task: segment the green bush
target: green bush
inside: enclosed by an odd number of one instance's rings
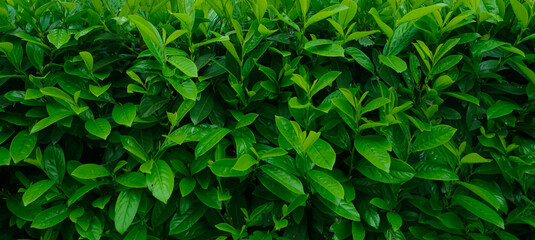
[[[387,0],[77,0],[1,0],[0,11],[0,239],[305,239],[529,239],[535,230],[535,17],[534,0]]]

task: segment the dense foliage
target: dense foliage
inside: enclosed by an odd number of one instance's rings
[[[55,239],[442,239],[528,239],[535,230],[535,17],[533,0],[203,0],[1,0],[0,13],[0,239],[30,238]]]

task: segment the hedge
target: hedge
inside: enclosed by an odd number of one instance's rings
[[[0,239],[266,239],[530,239],[535,231],[535,4],[533,0],[298,0],[0,0]]]

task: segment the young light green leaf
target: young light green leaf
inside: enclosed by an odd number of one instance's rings
[[[331,85],[334,80],[341,74],[341,72],[335,71],[330,71],[325,74],[312,85],[311,89],[310,96],[313,96],[318,92],[324,88]]]
[[[129,18],[136,26],[141,34],[144,41],[148,48],[151,52],[153,56],[157,59],[160,64],[164,64],[165,62],[166,55],[162,37],[152,23],[149,22],[142,17],[137,15],[130,15]]]
[[[94,62],[93,57],[91,53],[86,51],[83,51],[79,53],[79,54],[84,62],[89,72],[92,73],[93,71]]]
[[[115,105],[112,111],[112,117],[115,122],[119,124],[131,127],[137,113],[136,110],[137,110],[136,106],[133,103],[129,102],[123,105],[119,105],[119,104]]]
[[[379,14],[375,8],[371,8],[369,12],[372,16],[378,25],[381,30],[386,34],[388,39],[392,38],[393,34],[393,31],[391,27],[384,23],[379,15]]]
[[[106,140],[107,136],[111,133],[111,126],[107,119],[101,118],[97,118],[99,119],[90,120],[85,122],[85,127],[88,132],[104,140]]]
[[[31,203],[38,199],[38,198],[46,192],[53,186],[55,182],[50,180],[41,180],[31,185],[24,193],[22,197],[23,202],[24,206],[26,206]]]
[[[420,8],[416,9],[413,10],[404,15],[402,18],[397,21],[397,25],[399,25],[406,22],[420,19],[426,15],[446,6],[448,5],[442,3]]]
[[[400,58],[396,56],[389,56],[379,55],[379,59],[382,63],[396,71],[396,72],[401,73],[407,70],[407,65],[405,61],[404,61]]]
[[[71,175],[78,178],[83,179],[93,179],[103,177],[110,176],[110,172],[105,168],[103,166],[91,163],[89,164],[84,164],[79,166],[75,169],[72,171]]]
[[[472,103],[477,104],[475,105],[479,106],[479,99],[469,94],[457,92],[444,92],[443,94],[462,100]]]
[[[50,30],[49,35],[48,33],[47,38],[51,44],[52,43],[58,50],[60,48],[67,43],[70,39],[71,35],[68,30],[62,29],[52,29],[54,30]]]
[[[343,57],[344,55],[344,48],[339,44],[333,42],[333,41],[325,39],[318,39],[307,42],[306,45],[305,43],[304,49],[314,54],[327,57]]]
[[[241,171],[245,171],[249,169],[252,166],[258,163],[257,162],[252,156],[248,154],[243,154],[245,155],[240,156],[233,167],[231,168],[234,170]]]
[[[528,11],[524,6],[522,3],[517,0],[510,0],[511,5],[516,16],[522,27],[523,28],[527,28],[529,24],[529,16]]]
[[[431,131],[426,132],[422,132],[421,134],[416,137],[416,139],[412,145],[411,150],[413,152],[425,150],[434,148],[439,146],[449,141],[453,136],[457,130],[449,125],[436,125],[431,128]]]
[[[461,159],[461,163],[484,163],[491,162],[491,160],[490,159],[486,159],[481,156],[477,153],[471,153],[466,155]]]
[[[402,218],[398,213],[392,212],[388,212],[387,214],[387,218],[388,222],[392,225],[393,230],[396,231],[402,226],[403,220],[402,222]]]
[[[306,22],[305,24],[305,28],[306,28],[312,24],[322,20],[331,16],[341,11],[348,9],[348,7],[344,5],[340,4],[337,4],[330,6],[323,9],[309,18]]]
[[[198,72],[197,67],[193,61],[192,61],[188,58],[181,56],[173,56],[168,59],[168,62],[181,71],[189,77],[198,77]]]
[[[54,87],[46,87],[40,89],[41,93],[45,95],[64,100],[72,104],[75,104],[73,98],[62,90],[58,88]]]
[[[388,173],[390,170],[391,161],[390,154],[387,152],[393,150],[390,144],[385,138],[378,136],[368,135],[366,136],[360,136],[356,138],[354,144],[357,151],[365,158],[371,163],[378,168]]]
[[[98,97],[104,93],[111,87],[111,83],[104,86],[89,85],[89,89],[91,93],[97,97]]]

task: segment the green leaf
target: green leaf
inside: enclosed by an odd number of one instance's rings
[[[432,74],[439,74],[449,69],[454,66],[459,62],[462,60],[463,56],[461,55],[451,55],[446,57],[441,60],[433,67]]]
[[[300,154],[302,153],[301,144],[301,140],[298,135],[298,130],[300,131],[291,121],[283,117],[277,116],[275,116],[275,119],[276,125],[280,133],[285,139],[286,141],[290,143],[295,150]]]
[[[208,134],[201,139],[197,145],[195,149],[195,158],[197,158],[208,152],[210,150],[218,143],[229,133],[232,131],[229,129],[224,128],[220,128],[220,129],[215,130],[209,134]]]
[[[168,59],[168,62],[181,71],[189,77],[198,77],[198,72],[197,67],[193,61],[188,58],[181,56],[173,56]]]
[[[304,191],[303,186],[300,180],[296,177],[290,173],[280,168],[267,164],[268,165],[263,165],[259,168],[270,177],[275,180],[279,183],[281,184],[289,190],[294,193],[300,194],[304,194]]]
[[[511,113],[515,110],[522,110],[522,108],[516,104],[510,102],[498,100],[498,101],[487,109],[487,119],[493,119],[501,117]]]
[[[379,55],[379,59],[382,63],[396,71],[396,72],[401,73],[407,70],[407,64],[400,58],[396,56],[389,56]]]
[[[231,168],[234,170],[240,171],[244,171],[248,170],[251,166],[255,165],[258,162],[252,156],[248,154],[243,154],[245,155],[240,156],[233,167]]]
[[[43,159],[43,166],[47,175],[51,180],[55,180],[57,183],[61,183],[64,177],[66,169],[65,162],[65,157],[64,153],[62,149],[59,145],[48,145],[44,152]]]
[[[366,232],[362,223],[354,221],[353,223],[352,221],[352,239],[355,240],[364,240],[365,238],[365,232]]]
[[[115,180],[115,181],[120,184],[127,187],[132,188],[143,188],[147,187],[146,182],[146,178],[145,174],[138,172],[131,172],[120,175]]]
[[[131,154],[139,159],[143,162],[145,162],[149,160],[149,158],[147,154],[140,144],[137,141],[134,137],[130,136],[121,135],[120,138],[122,144],[124,149],[128,151]]]
[[[128,233],[123,240],[146,240],[147,238],[147,230],[145,226],[141,225],[135,225]]]
[[[174,173],[167,163],[162,160],[155,161],[151,171],[151,173],[147,174],[146,178],[146,182],[149,189],[152,193],[154,197],[164,203],[168,203],[167,202],[171,195],[174,187]]]
[[[88,71],[92,73],[93,71],[94,62],[93,57],[91,53],[86,51],[83,51],[79,53],[79,54],[84,62],[88,70]]]
[[[392,225],[393,230],[396,231],[402,226],[403,220],[402,222],[402,217],[397,213],[392,212],[388,212],[387,214],[387,218],[388,222]]]
[[[484,163],[491,162],[491,160],[490,159],[486,159],[481,156],[477,153],[471,153],[466,155],[461,159],[461,163]]]
[[[331,16],[341,11],[348,9],[348,7],[344,5],[340,4],[337,4],[330,6],[323,9],[309,18],[306,22],[305,24],[305,28],[306,28],[312,24],[322,20]]]
[[[214,108],[214,99],[212,94],[204,92],[206,93],[202,94],[200,99],[191,110],[189,114],[194,125],[196,125],[203,120],[211,113]]]
[[[330,40],[324,39],[316,39],[318,40],[313,40],[308,42],[304,45],[304,49],[314,54],[327,57],[344,57],[344,48],[339,44],[337,44]]]
[[[111,87],[111,83],[101,87],[94,85],[90,85],[89,88],[91,93],[97,97],[101,96],[103,94]]]
[[[390,103],[390,99],[384,97],[380,97],[374,99],[365,105],[363,109],[362,107],[361,114],[363,114],[372,111],[381,107],[389,103]]]
[[[188,195],[194,190],[196,185],[196,181],[194,178],[190,177],[187,177],[180,180],[179,186],[182,197],[184,197]]]
[[[365,136],[360,136],[356,138],[354,144],[357,151],[365,158],[371,163],[378,168],[388,173],[390,169],[391,161],[390,156],[391,155],[387,152],[393,150],[390,144],[384,137],[378,136],[369,135]]]
[[[219,177],[239,177],[247,175],[251,170],[252,169],[247,169],[243,171],[235,169],[234,170],[234,166],[238,163],[236,159],[220,159],[209,165],[209,167],[213,174]]]
[[[373,74],[375,73],[375,68],[372,62],[368,56],[363,52],[360,49],[352,47],[347,47],[349,48],[345,48],[345,52],[350,55],[353,59],[363,67],[369,71]]]
[[[451,168],[447,165],[434,162],[430,161],[421,161],[413,165],[413,166],[416,171],[415,177],[425,179],[443,181],[452,181],[459,180],[459,178],[455,172],[451,170]]]
[[[332,170],[335,163],[336,158],[336,154],[334,150],[330,144],[322,139],[318,139],[309,147],[308,147],[306,151],[308,156],[309,156],[313,163],[320,167],[327,169]]]
[[[36,216],[31,225],[32,228],[41,229],[45,229],[50,228],[58,224],[64,220],[69,216],[69,211],[68,207],[64,204],[61,204],[54,206],[47,209],[41,212]]]
[[[413,10],[404,15],[402,18],[397,21],[397,25],[399,25],[405,22],[413,21],[414,20],[418,20],[431,13],[448,5],[441,3],[437,4],[420,8],[416,9]]]
[[[467,210],[476,216],[497,226],[504,229],[504,221],[497,212],[492,209],[479,201],[467,196],[461,195],[453,195],[453,199],[455,203],[460,205]]]
[[[369,11],[369,12],[372,16],[379,27],[387,36],[387,38],[391,39],[393,35],[393,31],[391,27],[384,23],[379,15],[379,14],[375,8],[371,8]]]
[[[92,182],[77,189],[70,197],[67,202],[67,204],[69,207],[76,202],[82,198],[85,194],[98,187],[104,185],[108,183],[107,181],[101,181],[97,182]]]
[[[327,191],[328,192],[337,198],[342,199],[344,199],[344,189],[340,182],[330,175],[322,171],[316,170],[312,170],[307,173],[312,181],[317,184],[315,188],[317,189],[320,194],[323,192]],[[323,191],[318,190],[318,187],[323,189]]]
[[[411,150],[413,152],[431,149],[437,147],[446,143],[451,139],[457,130],[457,129],[447,125],[437,125],[432,127],[431,126],[431,130],[427,132],[423,132],[415,138],[416,139],[412,145]]]
[[[112,117],[115,122],[119,124],[131,127],[137,113],[136,110],[137,110],[136,106],[133,103],[129,102],[123,105],[115,105],[112,111]]]
[[[170,222],[169,230],[169,234],[172,235],[179,234],[184,232],[191,228],[196,222],[198,222],[201,217],[203,217],[207,209],[207,208],[201,205],[197,204],[193,204],[185,213],[181,214],[178,212],[175,213]]]
[[[167,78],[175,90],[182,96],[186,99],[196,101],[197,96],[198,92],[197,88],[195,84],[191,79],[187,79],[187,80],[181,83],[180,84],[176,78]]]
[[[31,185],[24,193],[22,197],[23,202],[24,206],[28,206],[28,205],[36,200],[46,192],[53,186],[55,182],[54,181],[46,180],[41,180]]]
[[[487,202],[497,210],[499,210],[501,205],[500,204],[500,203],[493,193],[489,191],[482,187],[478,186],[477,185],[464,182],[455,182],[458,184],[468,189],[480,197]]]
[[[42,93],[47,96],[49,96],[60,99],[64,100],[72,104],[75,104],[73,98],[62,90],[58,88],[54,87],[46,87],[40,89],[41,93]]]
[[[517,0],[510,0],[511,5],[513,9],[515,15],[523,28],[527,28],[529,24],[529,17],[528,10],[524,7],[522,3],[521,3]]]
[[[339,202],[341,203],[334,203],[330,201],[328,201],[320,197],[319,200],[326,206],[334,212],[344,218],[354,221],[360,221],[360,215],[353,204],[351,202],[341,201]]]
[[[71,175],[78,178],[83,179],[93,179],[97,178],[110,176],[110,172],[107,169],[100,165],[89,163],[91,164],[84,164],[79,166],[71,172]]]
[[[50,30],[49,35],[48,33],[47,38],[51,44],[52,43],[58,50],[60,48],[67,43],[70,39],[71,35],[68,30],[62,29],[52,29],[54,30]]]
[[[250,125],[254,122],[259,115],[260,114],[254,113],[249,113],[245,115],[240,119],[239,118],[238,123],[235,128],[237,129],[243,127],[249,126]]]
[[[136,15],[130,15],[129,17],[130,21],[134,22],[142,36],[143,40],[153,56],[157,59],[159,63],[163,65],[165,62],[166,55],[164,46],[162,38],[156,28],[149,22],[140,16]]]
[[[366,177],[376,181],[390,184],[407,182],[413,178],[415,174],[415,170],[408,164],[396,158],[392,158],[391,161],[390,171],[388,173],[373,166],[370,162],[366,161],[361,162],[357,167],[358,171],[362,173]]]
[[[15,136],[11,142],[10,146],[10,150],[11,158],[12,156],[14,162],[17,163],[22,160],[27,158],[31,153],[35,147],[37,142],[37,134],[35,134],[31,135],[27,130],[22,130]]]
[[[313,96],[318,92],[324,88],[328,86],[332,85],[332,83],[341,73],[342,72],[335,71],[331,71],[324,74],[324,75],[313,84],[311,89],[310,96]]]
[[[446,212],[436,217],[441,221],[442,224],[449,228],[456,229],[465,229],[464,223],[463,222],[461,218],[456,214],[452,212]]]
[[[85,127],[88,132],[104,140],[106,140],[107,136],[111,133],[111,126],[107,119],[101,118],[97,118],[99,119],[90,120],[85,122]]]
[[[442,94],[454,97],[458,99],[466,101],[472,103],[477,104],[475,105],[479,106],[479,99],[471,95],[465,93],[455,92],[445,92]]]
[[[115,208],[114,223],[116,229],[120,234],[124,234],[132,223],[135,217],[138,210],[140,204],[142,191],[138,189],[132,189],[120,192],[116,202]]]
[[[240,231],[230,225],[231,224],[225,223],[218,223],[220,224],[216,224],[215,227],[220,230],[226,232],[237,235],[241,234],[240,233]]]
[[[11,155],[9,150],[3,147],[0,147],[0,166],[7,165],[9,165],[11,160]]]

